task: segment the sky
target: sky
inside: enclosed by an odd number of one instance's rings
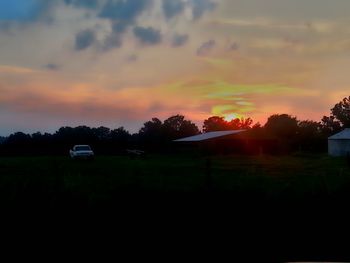
[[[214,115],[222,116],[229,120],[236,117],[251,117],[254,121],[264,124],[269,115],[287,113],[299,118],[319,121],[324,115],[328,115],[332,106],[343,98],[350,95],[350,79],[348,71],[350,67],[350,37],[349,18],[350,1],[344,0],[129,0],[0,0],[0,135],[6,135],[18,131],[29,132],[53,132],[63,126],[87,125],[92,127],[105,126],[112,128],[123,126],[131,132],[137,132],[144,122],[156,117],[163,120],[175,114],[181,114],[197,123],[201,127],[203,120]]]

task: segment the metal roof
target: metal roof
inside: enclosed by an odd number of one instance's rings
[[[173,141],[176,142],[196,142],[203,141],[211,139],[213,139],[229,135],[232,135],[240,133],[245,131],[247,130],[231,130],[229,131],[218,131],[205,133],[198,135],[180,139],[176,140]]]
[[[350,128],[348,128],[344,130],[343,131],[332,136],[327,139],[331,140],[340,140],[349,139],[350,141]]]

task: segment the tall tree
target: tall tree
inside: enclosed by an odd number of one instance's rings
[[[100,126],[102,127],[94,128],[92,130],[93,134],[97,137],[98,140],[108,140],[110,138],[110,134],[111,132],[109,128],[107,127]]]
[[[231,128],[227,121],[223,118],[225,117],[215,116],[213,116],[209,118],[205,120],[204,119],[203,130],[204,132],[223,131],[227,130],[231,130]]]
[[[110,138],[114,141],[118,141],[127,142],[131,137],[130,133],[123,127],[118,127],[120,128],[115,129],[110,132]]]
[[[152,118],[152,120],[150,121],[145,122],[143,126],[140,130],[138,134],[139,139],[143,141],[159,141],[163,140],[163,131],[162,129],[163,125],[162,121],[157,118]]]
[[[334,106],[331,110],[333,116],[338,120],[339,120],[343,127],[344,128],[350,128],[350,96],[347,98],[345,98]]]
[[[286,114],[276,114],[269,117],[264,127],[270,133],[282,139],[291,139],[296,136],[298,129],[298,120],[294,117],[290,115]]]
[[[188,120],[187,121],[183,115],[176,115],[170,117],[164,121],[163,127],[164,133],[167,138],[167,139],[171,139],[171,140],[195,135],[199,134],[199,130],[197,126],[192,121]]]
[[[228,123],[231,130],[246,129],[250,129],[253,123],[253,120],[250,118],[237,118],[232,120]]]
[[[341,131],[342,127],[341,123],[333,116],[327,117],[329,116],[324,116],[321,121],[321,127],[322,131],[325,136],[329,136],[339,132]]]

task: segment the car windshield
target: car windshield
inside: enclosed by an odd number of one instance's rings
[[[76,148],[75,146],[75,151],[91,151],[91,148],[88,146],[77,146]]]

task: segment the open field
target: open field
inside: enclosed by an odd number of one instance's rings
[[[151,155],[144,159],[131,159],[125,156],[97,157],[93,162],[73,161],[66,157],[16,157],[0,158],[0,206],[3,216],[14,213],[4,213],[4,207],[14,208],[22,214],[18,217],[27,221],[29,216],[38,214],[46,220],[41,214],[52,207],[56,218],[63,218],[57,224],[64,222],[75,228],[90,219],[88,226],[83,228],[89,237],[92,226],[100,229],[106,223],[106,234],[110,231],[109,225],[115,226],[118,230],[124,229],[129,235],[132,230],[135,235],[147,230],[147,241],[157,231],[162,232],[160,241],[171,240],[177,236],[182,244],[187,241],[192,250],[192,240],[184,238],[191,234],[198,240],[204,239],[210,249],[220,240],[228,246],[228,252],[234,247],[230,242],[234,239],[248,248],[256,247],[260,249],[266,245],[265,254],[243,254],[244,258],[256,256],[261,258],[282,255],[281,262],[306,260],[330,260],[329,247],[341,248],[339,235],[347,238],[345,232],[349,225],[347,216],[350,184],[350,170],[344,158],[330,158],[325,155],[300,154],[291,156],[221,156],[211,157],[209,168],[206,158],[196,156],[160,155]],[[71,222],[75,212],[93,211],[80,220]],[[208,235],[222,233],[227,239],[218,238],[208,241]],[[341,251],[333,254],[340,256],[349,251],[347,246]],[[91,218],[98,218],[101,223],[95,224]],[[110,212],[117,215],[112,219],[108,216]],[[306,258],[303,253],[303,247],[307,251]]]
[[[27,202],[46,202],[48,206],[63,202],[82,204],[87,206],[107,203],[124,198],[129,197],[153,195],[161,198],[170,195],[176,195],[182,197],[190,195],[223,196],[227,199],[240,200],[278,201],[282,199],[300,201],[320,198],[326,200],[333,198],[343,199],[349,197],[350,183],[350,170],[344,158],[331,158],[325,155],[300,154],[296,155],[279,157],[275,156],[219,156],[208,159],[203,157],[170,155],[169,156],[151,155],[143,159],[132,159],[126,156],[98,157],[93,161],[73,161],[65,157],[16,157],[0,158],[0,194],[2,204],[9,204]]]

